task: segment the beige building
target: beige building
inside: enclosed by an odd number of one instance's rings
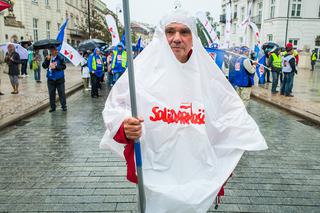
[[[67,18],[70,18],[65,32],[64,40],[76,48],[81,41],[88,39],[88,1],[90,4],[90,13],[91,19],[95,17],[103,18],[107,10],[107,5],[100,0],[17,0],[13,1],[14,3],[13,8],[13,12],[6,10],[0,13],[0,43],[11,41],[17,41],[26,40],[35,41],[47,38],[56,38],[60,27]],[[97,30],[93,28],[92,31]]]
[[[65,11],[64,0],[57,0],[53,1],[47,0],[30,0],[26,1],[22,0],[15,0],[13,7],[13,12],[9,12],[9,10],[5,10],[3,13],[3,21],[0,25],[3,25],[4,36],[0,37],[0,42],[16,41],[27,40],[36,41],[40,39],[51,38],[55,38],[58,32],[58,28],[63,21],[64,20],[63,11]],[[0,17],[0,22],[2,19]]]
[[[252,10],[251,21],[257,25],[260,31],[262,42],[273,41],[283,46],[284,46],[286,41],[291,41],[295,48],[302,50],[317,48],[315,43],[315,39],[320,33],[320,0],[253,0],[253,5]],[[248,9],[248,0],[232,0],[232,27],[231,44],[238,45],[244,43],[250,47],[254,46],[256,39],[251,28],[247,28],[245,35],[237,25],[242,22],[247,15]],[[229,0],[222,0],[222,13],[220,20],[222,27],[222,32],[224,31],[225,15],[225,8]],[[222,36],[222,42],[223,40],[223,34]]]

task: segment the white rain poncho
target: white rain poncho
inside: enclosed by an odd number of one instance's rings
[[[146,195],[146,213],[171,213],[206,212],[212,204],[217,193],[235,168],[245,150],[263,150],[268,148],[255,122],[248,114],[243,103],[218,67],[203,47],[197,36],[194,19],[181,11],[176,11],[165,16],[156,30],[153,40],[134,61],[138,115],[144,118],[143,129],[141,140],[144,184]],[[109,148],[123,157],[124,145],[112,140],[125,118],[131,115],[128,78],[127,71],[118,81],[112,89],[106,102],[103,114],[106,130],[100,145],[101,148]],[[193,51],[187,63],[182,63],[177,60],[167,41],[165,33],[165,26],[174,22],[183,24],[191,28],[193,40]]]

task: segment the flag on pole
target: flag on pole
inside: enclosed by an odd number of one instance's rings
[[[222,67],[224,59],[225,51],[220,49],[214,48],[205,48],[209,54],[221,70],[222,68]]]
[[[202,24],[209,35],[212,41],[213,42],[209,42],[211,41],[209,39],[208,41],[210,47],[211,43],[214,43],[220,44],[220,41],[214,29],[211,25],[209,21],[204,12],[198,12],[197,15],[198,18],[201,24]],[[207,35],[205,31],[204,33],[207,38]]]
[[[65,31],[65,29],[68,23],[68,17],[60,28],[60,30],[56,39],[57,40],[61,42],[62,43],[63,43]],[[62,46],[61,44],[58,48],[58,51],[60,51]]]
[[[136,50],[139,51],[140,51],[141,47],[141,36],[139,36],[136,46]]]
[[[264,54],[260,54],[263,56],[258,60],[259,65],[258,63],[256,67],[256,71],[259,81],[258,80],[259,84],[264,84],[265,82],[265,67],[263,67],[266,66],[266,56]],[[261,66],[263,65],[264,65],[265,66]],[[263,64],[261,65],[259,64]]]
[[[111,33],[112,41],[112,46],[118,46],[116,45],[120,42],[118,30],[116,24],[116,23],[113,16],[109,15],[107,15],[105,16],[108,27],[108,31]]]
[[[226,5],[226,20],[225,31],[225,35],[223,47],[225,48],[229,48],[230,47],[230,43],[231,27],[231,5],[230,3]]]
[[[70,45],[66,42],[63,42],[61,48],[62,49],[58,52],[61,54],[70,61],[73,65],[77,66],[81,63],[85,61],[85,59],[79,54],[77,50],[76,50]]]
[[[125,35],[125,31],[123,31],[121,39],[121,41],[125,47],[126,44]]]

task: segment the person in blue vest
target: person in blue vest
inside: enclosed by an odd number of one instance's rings
[[[101,88],[100,84],[104,71],[104,65],[102,57],[100,53],[101,52],[99,48],[95,48],[93,53],[91,54],[90,55],[88,61],[88,66],[91,77],[91,96],[92,98],[99,97],[99,94],[98,89]]]
[[[232,55],[230,60],[229,63],[229,70],[228,79],[232,86],[235,88],[235,66],[237,59],[238,61],[239,56],[237,55],[236,54],[240,54],[240,48],[238,47],[234,47],[233,51],[235,54],[235,55]]]
[[[50,103],[50,108],[49,112],[54,112],[56,109],[56,90],[58,91],[61,107],[63,111],[67,111],[66,99],[65,92],[65,78],[64,71],[66,68],[65,60],[62,56],[58,55],[58,51],[56,46],[52,46],[48,49],[50,49],[50,55],[46,55],[44,62],[42,63],[42,67],[47,70],[47,83],[49,95]]]
[[[250,98],[251,93],[251,89],[254,84],[254,74],[256,70],[257,61],[250,61],[249,57],[250,51],[249,47],[244,46],[240,48],[240,51],[243,56],[238,58],[236,61],[234,69],[235,70],[234,83],[236,90],[240,97],[243,101],[246,107],[248,105]]]
[[[124,46],[122,42],[120,42],[117,46],[115,50],[113,52],[112,62],[111,67],[113,75],[113,85],[118,80],[125,71],[127,67],[127,53],[124,49]]]

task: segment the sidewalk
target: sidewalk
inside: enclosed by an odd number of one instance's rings
[[[33,75],[33,71],[28,70],[28,77],[19,79],[19,94],[15,95],[11,94],[12,88],[7,74],[3,73],[1,81],[1,91],[6,95],[0,96],[0,129],[1,129],[16,122],[49,106],[49,100],[47,87],[46,72],[43,68],[41,71],[41,77],[42,83],[36,83]],[[66,79],[65,88],[67,96],[78,89],[82,86],[82,81],[79,67],[75,67],[72,65],[68,64],[65,71]]]
[[[294,81],[293,92],[294,97],[286,97],[279,94],[271,95],[271,88],[272,84],[266,84],[262,87],[258,86],[254,86],[252,92],[252,96],[257,99],[264,101],[278,107],[288,111],[298,116],[300,116],[313,122],[320,125],[320,70],[318,69],[312,72],[306,69],[298,69],[298,75],[295,75]],[[276,90],[280,91],[280,87]]]

